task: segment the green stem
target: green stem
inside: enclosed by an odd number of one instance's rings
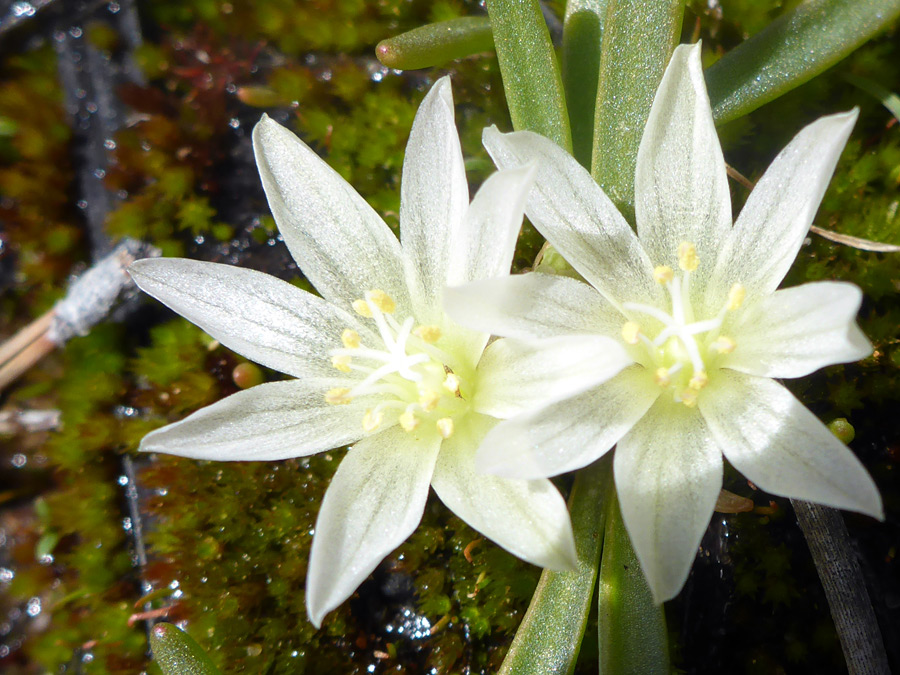
[[[382,41],[376,46],[376,57],[387,67],[403,70],[426,68],[444,64],[449,61],[470,56],[478,53],[492,51],[494,46],[490,23],[488,17],[464,17],[422,26]]]
[[[792,11],[781,16],[757,34],[731,51],[707,70],[706,78],[716,124],[721,124],[742,116],[797,87],[841,60],[900,16],[900,0],[807,0]]]
[[[569,500],[569,506],[578,554],[578,568],[575,572],[563,573],[544,570],[528,610],[518,630],[500,670],[500,675],[562,675],[573,671],[587,622],[603,542],[604,497],[610,490],[611,462],[608,456],[578,472]]]
[[[542,14],[538,0],[487,0],[487,7],[511,118],[515,130],[529,130],[540,134],[554,141],[566,150],[571,151],[571,132],[559,68],[547,26]]]
[[[639,673],[643,675],[662,675],[670,672],[666,627],[662,605],[655,604],[621,517],[615,490],[610,490],[607,502],[606,527],[600,573],[598,600],[598,624],[600,659],[600,672],[606,675]]]
[[[634,204],[634,179],[638,147],[656,90],[680,34],[684,5],[683,0],[609,0],[604,24],[595,115],[592,169],[593,177],[627,218],[633,222]]]

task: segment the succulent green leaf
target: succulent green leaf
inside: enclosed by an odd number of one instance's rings
[[[606,17],[604,22],[594,123],[592,175],[628,220],[633,221],[634,205],[634,178],[638,148],[655,93],[680,33],[684,7],[684,0],[659,0],[651,3],[640,0],[608,0]]]
[[[576,572],[562,573],[544,569],[528,610],[516,634],[500,670],[500,675],[562,675],[572,672],[575,666],[587,621],[602,548],[605,510],[604,497],[611,492],[611,463],[607,457],[578,472],[569,501],[569,505],[578,556],[578,568]]]
[[[494,49],[494,44],[489,17],[464,17],[425,25],[381,41],[376,48],[376,56],[384,66],[401,70],[408,70],[426,68],[444,64],[444,63]]]
[[[165,675],[220,675],[220,671],[215,666],[200,646],[186,633],[173,624],[165,623],[158,623],[151,629],[150,642],[153,655]]]
[[[633,673],[645,675],[662,675],[670,672],[665,618],[662,605],[655,604],[623,522],[615,492],[610,489],[611,498],[607,499],[606,527],[601,565],[598,601],[598,622],[600,661],[600,673],[607,675]]]
[[[878,99],[887,110],[900,122],[900,96],[897,94],[887,89],[877,82],[865,77],[852,75],[848,75],[844,78],[850,83],[874,97]]]
[[[731,51],[707,70],[706,76],[714,117],[718,125],[742,116],[804,83],[841,60],[900,16],[900,0],[807,0],[792,11],[783,15],[757,34]]]
[[[529,130],[549,138],[565,149],[571,151],[571,133],[560,71],[553,45],[538,0],[488,0],[487,7],[511,118],[515,130]]]

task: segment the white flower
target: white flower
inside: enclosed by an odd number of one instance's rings
[[[263,184],[282,236],[301,269],[321,294],[320,298],[266,274],[224,265],[179,259],[140,260],[130,268],[137,284],[234,351],[297,379],[264,384],[238,393],[144,437],[140,450],[211,460],[271,460],[304,456],[353,443],[326,492],[315,528],[306,591],[308,614],[317,627],[326,613],[343,602],[384,557],[418,526],[431,485],[444,503],[471,526],[526,561],[560,570],[575,566],[574,541],[564,499],[547,479],[508,479],[474,472],[474,452],[497,418],[516,412],[546,394],[541,384],[549,369],[559,370],[552,352],[534,359],[523,345],[501,339],[485,349],[489,336],[460,327],[445,317],[440,300],[444,286],[508,274],[533,167],[503,171],[488,178],[470,205],[449,82],[446,77],[435,84],[418,111],[407,148],[401,191],[401,243],[362,198],[297,137],[265,116],[254,130],[254,146]],[[586,378],[596,383],[610,374],[600,366],[587,373],[581,367],[557,388],[560,394]],[[489,384],[511,367],[520,386],[510,393]],[[587,336],[581,348],[594,351],[604,342]]]
[[[699,46],[681,46],[675,51],[652,106],[638,154],[635,185],[637,236],[581,165],[551,142],[530,132],[504,134],[486,129],[484,143],[501,169],[538,161],[540,169],[525,210],[530,220],[589,283],[550,275],[530,274],[474,284],[447,292],[447,310],[461,321],[496,334],[521,338],[562,334],[561,340],[605,335],[610,345],[626,348],[617,375],[601,385],[499,424],[487,436],[477,458],[481,467],[503,476],[526,478],[553,475],[588,465],[618,443],[614,458],[614,477],[626,526],[656,601],[671,599],[683,586],[722,484],[722,455],[758,486],[773,493],[883,517],[880,495],[857,458],[774,378],[796,378],[830,364],[854,361],[869,355],[871,346],[853,321],[862,300],[859,288],[846,283],[824,281],[776,291],[801,246],[857,115],[856,111],[821,118],[801,131],[777,157],[749,197],[734,227],[724,161],[713,123],[701,68]]]

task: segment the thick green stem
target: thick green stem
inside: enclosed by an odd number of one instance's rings
[[[571,133],[559,67],[546,23],[543,17],[538,0],[487,0],[487,7],[511,118],[515,129],[534,131],[554,141],[566,150],[571,151]]]
[[[530,605],[499,672],[502,675],[564,675],[573,671],[586,625],[599,563],[603,537],[604,497],[611,489],[611,458],[605,458],[578,472],[569,500],[569,504],[578,555],[578,568],[575,572],[563,573],[544,570]]]
[[[783,15],[760,32],[731,51],[707,70],[706,78],[716,124],[721,124],[742,116],[797,87],[841,60],[900,16],[900,0],[807,0],[792,11]]]
[[[376,46],[376,56],[385,66],[402,70],[426,68],[443,64],[449,61],[493,50],[494,46],[490,23],[488,17],[464,17],[422,26],[382,41]]]
[[[592,155],[594,119],[599,71],[601,42],[607,7],[609,0],[571,0],[567,3],[564,22],[562,60],[562,70],[572,134],[573,154],[582,165],[589,169]]]
[[[634,204],[634,179],[638,147],[656,90],[680,34],[684,5],[683,0],[609,0],[604,26],[595,114],[592,172],[594,178],[627,218],[633,222]]]
[[[600,672],[604,675],[627,675],[633,673],[644,675],[662,675],[670,672],[665,619],[662,606],[655,604],[623,523],[615,491],[610,489],[610,496],[607,500],[606,526],[598,590],[598,623],[600,658]]]

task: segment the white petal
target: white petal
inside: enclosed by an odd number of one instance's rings
[[[472,404],[475,411],[497,418],[505,419],[524,411],[575,395],[607,381],[633,362],[620,342],[608,337],[593,335],[565,336],[526,341],[507,339],[496,340],[486,349],[478,365],[478,383]]]
[[[695,244],[701,264],[692,277],[692,289],[699,295],[714,264],[723,239],[731,230],[731,205],[725,165],[712,116],[700,59],[700,43],[676,47],[656,94],[638,152],[635,182],[635,210],[639,237],[653,263],[678,269],[677,248],[683,241]]]
[[[878,490],[868,473],[853,453],[844,445],[804,406],[788,391],[773,380],[722,370],[710,381],[710,390],[699,399],[699,407],[727,459],[740,471],[762,489],[775,494],[860,512],[880,519],[884,517],[882,503]]]
[[[402,171],[400,212],[401,240],[405,256],[406,274],[416,307],[416,315],[421,321],[438,322],[441,293],[447,282],[448,266],[451,257],[450,242],[459,240],[465,214],[469,205],[467,184],[462,154],[454,119],[453,101],[449,78],[445,77],[437,81],[421,103],[411,130]]]
[[[483,281],[445,290],[444,303],[448,314],[456,321],[471,328],[497,335],[520,338],[549,337],[564,334],[598,334],[618,337],[627,319],[615,309],[591,286],[571,278],[541,273],[527,273],[498,279]]]
[[[614,457],[614,477],[625,525],[655,601],[659,603],[673,598],[681,589],[689,573],[703,535],[706,530],[722,485],[722,464],[721,453],[700,413],[675,402],[668,395],[660,397],[644,418],[618,444]]]
[[[227,265],[175,258],[156,258],[136,261],[129,267],[129,273],[140,288],[192,322],[230,349],[260,364],[297,377],[334,377],[336,372],[331,366],[329,351],[341,346],[340,335],[348,326],[373,341],[370,331],[359,324],[355,317],[326,301],[267,274]]]
[[[305,379],[263,384],[237,393],[200,410],[183,420],[154,431],[143,438],[139,450],[216,461],[248,461],[275,460],[305,456],[346,445],[364,436],[361,422],[367,408],[375,404],[358,398],[348,405],[330,405],[325,402],[324,395],[329,388],[347,384],[338,380]]]
[[[603,455],[630,430],[647,411],[662,391],[651,382],[645,369],[634,365],[598,387],[546,407],[519,415],[499,424],[491,430],[483,441],[476,460],[479,470],[512,478],[536,478],[556,475],[588,465]]]
[[[598,185],[575,159],[551,141],[531,132],[500,133],[495,126],[484,130],[483,143],[499,168],[505,169],[537,162],[538,174],[526,208],[529,219],[587,281],[596,288],[617,308],[621,302],[630,301],[660,305],[663,300],[662,288],[652,278],[652,265],[633,231]]]
[[[861,304],[862,294],[859,288],[852,284],[837,282],[817,282],[778,291],[746,309],[730,329],[738,347],[722,361],[722,366],[754,375],[781,378],[801,377],[830,364],[858,361],[872,353],[871,345],[856,325],[855,318]]]
[[[710,285],[726,294],[733,283],[743,283],[749,295],[765,295],[775,290],[791,266],[807,233],[858,115],[858,109],[850,112],[823,117],[801,130],[772,163],[749,196],[730,236],[720,252]],[[711,300],[721,304],[725,297]]]
[[[361,298],[366,290],[379,289],[389,294],[403,311],[408,314],[409,301],[403,273],[401,248],[397,239],[380,217],[344,179],[332,169],[312,150],[291,132],[264,115],[253,131],[253,142],[257,165],[273,216],[289,250],[306,277],[324,297],[346,308],[354,299]]]
[[[498,172],[490,176],[479,189],[466,212],[462,227],[450,233],[456,237],[451,243],[449,250],[449,267],[445,284],[453,286],[473,281],[509,275],[518,234],[521,228],[526,200],[536,174],[536,167],[524,167]]]
[[[548,480],[513,480],[477,473],[473,461],[474,452],[485,431],[494,422],[488,418],[470,415],[460,430],[444,443],[435,468],[432,484],[439,497],[452,511],[472,527],[515,555],[536,565],[562,571],[574,571],[577,561],[574,540],[566,504],[559,492]]]
[[[306,590],[307,611],[312,623],[319,628],[324,615],[344,602],[383,559],[409,536],[421,520],[441,440],[435,433],[420,441],[396,426],[359,442],[350,449],[338,468],[323,500],[316,524],[310,559]]]

